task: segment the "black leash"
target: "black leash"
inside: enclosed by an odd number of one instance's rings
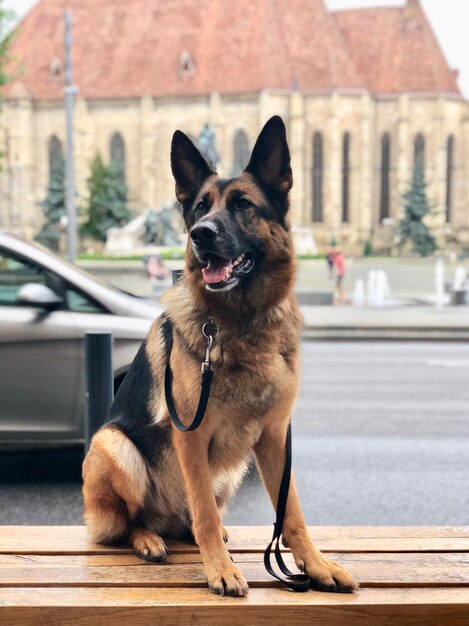
[[[218,328],[211,318],[203,327],[202,332],[207,339],[206,357],[201,368],[202,375],[201,386],[201,393],[198,406],[193,420],[189,426],[185,426],[178,416],[172,395],[172,373],[170,365],[170,358],[173,342],[173,332],[172,323],[167,316],[163,323],[163,333],[166,347],[167,359],[164,382],[166,402],[171,420],[177,429],[184,432],[192,431],[198,428],[204,417],[209,397],[213,373],[210,361],[210,352],[213,345],[213,341],[218,333]]]
[[[272,538],[264,553],[264,565],[269,574],[276,578],[294,591],[299,592],[303,592],[310,589],[310,578],[305,574],[296,574],[290,571],[283,560],[280,544],[285,515],[291,477],[292,456],[291,433],[291,423],[289,423],[286,436],[286,444],[285,448],[286,452],[285,464],[278,495],[276,510],[276,520],[274,524],[274,530]],[[286,577],[286,579],[278,575],[272,567],[271,559],[272,547],[275,542],[275,547],[274,552],[277,564],[279,568]]]
[[[284,521],[291,477],[292,454],[291,437],[291,424],[289,424],[286,437],[286,453],[285,464],[278,495],[273,537],[266,549],[264,555],[264,564],[268,573],[296,592],[303,592],[310,589],[310,578],[305,574],[296,574],[290,571],[283,560],[280,544]],[[212,348],[214,339],[218,333],[218,328],[212,318],[202,327],[202,332],[207,341],[205,360],[201,367],[202,376],[201,385],[201,393],[196,413],[190,425],[186,427],[177,414],[172,395],[172,373],[170,365],[170,358],[173,342],[173,327],[170,319],[165,317],[162,325],[167,357],[164,383],[166,402],[171,420],[177,429],[184,432],[193,431],[199,427],[204,417],[208,402],[213,374],[210,359],[210,352]],[[276,573],[271,564],[271,555],[274,542],[275,546],[274,552],[277,564],[279,568],[286,578],[282,577]]]

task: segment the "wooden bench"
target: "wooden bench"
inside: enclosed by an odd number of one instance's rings
[[[142,562],[128,548],[105,547],[87,543],[84,527],[0,527],[0,622],[2,626],[74,624],[129,625],[252,625],[316,624],[322,626],[386,625],[457,626],[469,625],[469,527],[418,528],[388,527],[315,527],[310,530],[319,547],[349,568],[362,583],[359,594],[347,595],[312,592],[297,594],[284,589],[268,576],[263,567],[262,554],[271,532],[269,527],[231,527],[229,546],[235,562],[241,566],[252,589],[247,599],[223,598],[211,594],[206,587],[199,553],[195,546],[175,542],[169,543],[171,554],[166,565]]]

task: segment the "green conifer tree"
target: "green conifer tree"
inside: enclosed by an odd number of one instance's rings
[[[131,217],[131,212],[127,209],[128,197],[128,190],[125,182],[121,164],[112,160],[107,169],[108,171],[108,190],[109,206],[114,218],[119,225],[122,225],[128,222]]]
[[[48,188],[46,197],[40,205],[44,215],[45,221],[40,232],[35,239],[52,250],[59,251],[60,235],[62,231],[61,218],[66,214],[65,181],[65,163],[62,155],[60,154],[52,161]]]
[[[13,36],[12,25],[15,19],[15,13],[9,9],[5,8],[5,4],[4,0],[0,0],[0,111],[3,100],[3,87],[11,80],[11,76],[7,73],[6,68],[7,65],[10,60],[9,51],[9,47]],[[4,152],[0,152],[0,171],[2,171],[2,161],[4,156]]]
[[[108,166],[104,164],[99,152],[92,163],[90,176],[87,181],[89,196],[88,205],[86,210],[87,218],[83,224],[81,230],[82,235],[87,236],[99,241],[105,241],[107,232],[111,227],[122,226],[130,220],[131,214],[127,207],[128,196],[126,186],[119,166],[113,162]]]
[[[5,67],[9,60],[9,48],[13,34],[11,28],[15,18],[15,13],[9,9],[5,8],[5,4],[4,0],[0,0],[0,89],[10,81],[11,76],[5,72]]]
[[[435,239],[423,220],[431,211],[431,207],[428,200],[426,190],[427,185],[425,181],[424,165],[422,159],[417,159],[414,169],[411,185],[409,189],[403,196],[404,217],[400,221],[397,229],[397,233],[399,237],[398,245],[401,249],[408,241],[412,242],[412,250],[422,256],[426,256],[430,255],[436,251],[438,247]]]

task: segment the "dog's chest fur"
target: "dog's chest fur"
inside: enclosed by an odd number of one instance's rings
[[[232,366],[228,364],[214,366],[214,375],[212,391],[212,401],[227,410],[231,408],[237,413],[241,411],[247,416],[261,417],[271,410],[277,400],[280,391],[278,381],[273,380],[270,374],[270,369],[257,360],[253,363],[245,363],[239,362]]]
[[[208,412],[220,414],[232,421],[242,424],[253,419],[257,421],[272,410],[285,392],[296,393],[296,377],[291,364],[278,350],[272,349],[262,350],[259,344],[244,342],[241,348],[236,342],[224,341],[221,335],[212,351],[213,375]],[[178,369],[188,374],[192,371],[194,380],[200,380],[200,359],[193,358],[186,353],[184,357],[185,367]],[[181,389],[179,398],[185,392],[194,395],[186,399],[193,404],[198,400],[200,385],[198,390],[194,392],[190,389]],[[201,347],[200,352],[203,356],[204,351]]]

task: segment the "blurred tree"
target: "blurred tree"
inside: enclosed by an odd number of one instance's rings
[[[127,207],[128,197],[127,187],[124,182],[120,165],[113,161],[106,167],[99,152],[92,163],[90,176],[87,181],[89,196],[88,205],[86,209],[86,219],[81,228],[81,235],[100,241],[105,241],[107,231],[112,227],[122,226],[130,220],[131,214]]]
[[[363,254],[365,257],[372,256],[373,254],[373,249],[371,237],[365,241],[363,250]]]
[[[5,4],[4,0],[0,0],[0,92],[4,85],[8,83],[11,77],[5,72],[5,67],[9,58],[8,54],[10,42],[13,34],[12,27],[15,17],[14,12],[5,8],[4,4]]]
[[[49,183],[46,197],[40,205],[44,215],[45,222],[36,238],[36,240],[51,249],[57,252],[59,250],[60,236],[63,229],[61,223],[61,219],[66,213],[65,182],[65,163],[60,142],[54,137],[51,142],[49,177]]]
[[[12,27],[15,17],[14,12],[4,7],[4,0],[0,0],[0,108],[3,98],[3,87],[10,81],[11,77],[6,71],[5,68],[9,59],[9,47],[13,34]],[[0,159],[3,159],[4,153],[0,152]],[[0,171],[2,169],[0,164]]]
[[[410,188],[403,196],[404,217],[400,221],[397,228],[397,233],[399,237],[398,245],[401,249],[408,241],[412,241],[412,250],[422,256],[427,256],[435,252],[438,247],[435,239],[428,227],[424,224],[423,220],[431,211],[431,207],[427,198],[424,165],[423,160],[419,157],[415,163],[412,181]]]

